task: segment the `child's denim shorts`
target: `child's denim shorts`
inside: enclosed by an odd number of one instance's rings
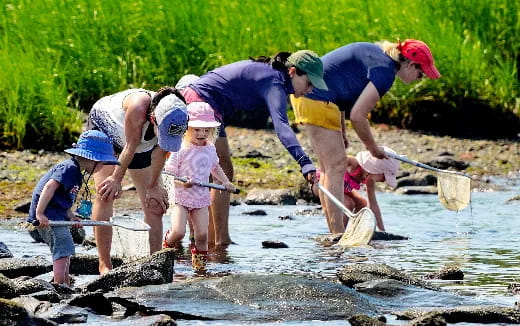
[[[66,257],[71,256],[75,254],[75,249],[72,236],[68,226],[51,226],[53,227],[42,228],[38,228],[38,232],[39,232],[43,239],[50,247],[52,253],[52,257],[53,261]]]

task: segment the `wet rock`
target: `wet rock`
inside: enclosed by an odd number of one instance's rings
[[[88,316],[88,312],[83,308],[76,307],[70,306],[66,304],[59,304],[50,306],[41,305],[35,313],[36,316],[42,318],[50,320],[55,322],[59,324],[70,323],[86,323]]]
[[[165,249],[155,253],[151,256],[143,258],[134,262],[120,266],[84,285],[82,288],[87,291],[92,292],[99,290],[105,292],[121,287],[132,286],[140,286],[160,284],[171,282],[173,278],[173,267],[175,254],[173,249]]]
[[[386,232],[376,231],[375,231],[371,240],[374,241],[383,241],[402,240],[408,240],[409,238],[405,236],[398,235]]]
[[[408,187],[404,187],[398,188],[395,192],[398,194],[410,195],[425,194],[437,194],[437,187],[435,186],[406,186]]]
[[[24,277],[20,277],[12,280],[15,286],[16,294],[17,296],[30,294],[42,291],[51,291],[55,292],[53,286],[48,282],[44,280],[32,278]]]
[[[75,306],[84,308],[88,308],[95,313],[101,315],[112,315],[114,311],[111,303],[102,293],[98,292],[93,292],[95,293],[91,293],[79,295],[68,301],[68,305]]]
[[[97,255],[90,255],[79,254],[71,256],[69,270],[70,274],[87,275],[99,275],[99,260]],[[111,257],[112,264],[114,268],[119,267],[123,265],[123,260],[118,257]]]
[[[58,294],[53,288],[52,292],[51,290],[47,291],[43,291],[32,293],[28,295],[30,297],[41,301],[45,301],[53,303],[58,303],[60,302],[62,298],[60,294]]]
[[[34,229],[32,230],[28,230],[28,232],[31,238],[37,243],[44,243],[44,241],[42,237],[38,231],[36,230],[38,229]]]
[[[21,276],[29,276],[33,277],[39,275],[52,271],[52,264],[45,259],[41,257],[37,257],[35,258],[30,258],[26,259],[22,258],[6,258],[0,260],[0,273],[10,278],[15,278]]]
[[[317,207],[319,208],[306,209],[296,210],[294,213],[294,215],[305,216],[312,216],[323,215],[323,211],[321,207]]]
[[[407,177],[400,178],[397,182],[397,188],[411,186],[429,186],[436,185],[437,181],[437,177],[435,175],[431,174],[427,174],[425,175],[415,175]]]
[[[358,283],[353,286],[355,290],[372,296],[383,297],[395,297],[407,294],[413,292],[413,289],[408,285],[400,281],[392,279],[378,279],[366,282]]]
[[[29,212],[31,201],[32,200],[26,200],[22,202],[16,204],[13,209],[17,212],[28,214]]]
[[[439,271],[431,273],[426,274],[423,278],[426,279],[431,279],[452,280],[463,280],[464,278],[464,274],[460,269],[460,268],[456,266],[452,266],[448,265],[449,266],[443,266]]]
[[[508,204],[515,202],[520,202],[520,195],[516,195],[518,196],[514,196],[508,199],[506,202]]]
[[[314,239],[322,245],[326,246],[330,246],[338,242],[339,240],[343,235],[343,233],[338,233],[336,234],[325,234],[317,235]]]
[[[0,259],[7,258],[12,258],[13,256],[12,254],[6,245],[2,242],[0,242]]]
[[[94,237],[86,237],[83,242],[82,245],[83,246],[88,250],[89,249],[97,247],[97,245]]]
[[[417,318],[413,319],[408,325],[437,325],[442,319],[447,323],[451,324],[458,323],[496,324],[501,323],[516,324],[520,323],[520,310],[512,308],[493,306],[468,306],[464,307],[460,307],[447,309],[434,310],[423,314]]]
[[[208,306],[214,303],[219,305],[220,309],[212,309],[205,312],[206,316],[214,319],[243,320],[254,314],[255,321],[312,320],[332,320],[345,319],[356,314],[377,315],[377,308],[370,303],[366,298],[355,291],[339,284],[326,280],[300,276],[286,275],[237,274],[218,278],[210,278],[175,285],[171,287],[168,296],[174,300],[188,297],[194,302],[204,301]]]
[[[0,296],[7,299],[12,299],[10,298],[16,297],[16,286],[15,282],[5,276],[1,274],[0,275]]]
[[[254,210],[250,211],[242,212],[242,215],[247,215],[260,216],[264,216],[268,214],[263,210]]]
[[[294,220],[294,218],[293,217],[289,215],[284,215],[286,216],[279,216],[278,219],[283,220]]]
[[[516,295],[520,294],[520,283],[510,283],[508,286],[508,291],[513,294]]]
[[[288,189],[261,189],[255,188],[250,191],[245,199],[245,203],[249,205],[295,205],[297,199],[293,191]]]
[[[449,156],[440,156],[432,160],[427,163],[426,164],[439,169],[446,170],[450,168],[452,168],[459,171],[461,170],[465,170],[469,165],[469,164],[465,162],[460,160],[456,160]]]
[[[382,321],[377,318],[373,318],[369,316],[365,315],[358,314],[348,318],[348,322],[349,322],[351,326],[381,326],[388,325],[383,321]]]
[[[57,325],[57,323],[37,317],[32,316],[23,306],[19,304],[14,301],[0,298],[0,325],[21,326],[52,326]]]
[[[393,279],[404,283],[405,284],[412,285],[432,290],[439,290],[439,288],[435,287],[424,281],[399,271],[396,269],[383,264],[352,264],[346,266],[341,270],[336,273],[341,283],[352,288],[355,284],[377,280]]]
[[[262,241],[262,247],[265,248],[288,248],[288,245],[282,242],[278,241]]]
[[[176,323],[170,316],[162,314],[158,314],[160,315],[156,315],[144,317],[139,318],[139,325],[146,326],[173,326],[177,325]]]

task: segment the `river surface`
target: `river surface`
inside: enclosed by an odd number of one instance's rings
[[[336,280],[336,272],[342,267],[350,263],[383,263],[420,277],[429,272],[433,272],[448,264],[456,264],[464,273],[464,281],[434,281],[435,284],[462,298],[470,298],[478,303],[512,306],[520,297],[509,294],[507,288],[510,283],[520,281],[520,201],[506,202],[510,198],[520,194],[520,184],[508,182],[509,191],[493,192],[473,192],[471,206],[459,212],[448,211],[442,207],[436,196],[430,195],[405,196],[388,193],[378,193],[378,201],[382,210],[387,232],[410,237],[407,241],[372,241],[373,247],[357,248],[344,251],[334,247],[325,247],[315,240],[316,236],[328,233],[323,215],[300,215],[296,212],[317,206],[235,206],[231,208],[230,231],[234,244],[226,250],[210,256],[209,272],[254,273],[290,273]],[[27,232],[14,228],[14,221],[4,221],[0,226],[0,240],[7,245],[15,257],[42,255],[49,257],[49,249],[45,244],[33,243]],[[140,302],[149,306],[201,315],[221,309],[218,305],[199,305],[195,302],[177,300],[170,296],[161,297],[156,287],[152,295],[143,290]],[[373,300],[366,296],[383,311],[404,310],[415,307],[448,307],[457,305],[457,300],[450,299],[445,301],[437,296],[421,296],[412,302],[405,300],[401,303]],[[178,321],[178,325],[239,325],[243,324],[280,325],[346,325],[346,321],[286,321],[273,323],[255,322],[253,316],[246,321]],[[113,321],[90,314],[87,325],[140,325],[137,320]],[[285,242],[290,247],[285,249],[262,249],[263,240],[275,240]],[[192,268],[185,262],[176,263],[175,272],[190,278]],[[265,210],[267,216],[254,216],[242,214],[257,209]],[[77,246],[77,253],[96,254],[95,249],[87,250]],[[164,217],[165,227],[169,225],[169,217]],[[397,323],[391,316],[387,314],[390,323]],[[291,216],[293,219],[280,219],[279,216]],[[87,235],[92,233],[91,228],[87,228]]]

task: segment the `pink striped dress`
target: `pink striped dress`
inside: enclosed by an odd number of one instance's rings
[[[177,152],[172,152],[165,166],[165,170],[180,177],[188,177],[197,182],[208,182],[211,173],[217,167],[219,162],[214,144],[209,143],[204,146],[191,145],[185,148],[184,146]],[[210,193],[208,188],[195,185],[188,189],[181,184],[175,184],[175,203],[183,206],[187,208],[201,208],[210,206]]]

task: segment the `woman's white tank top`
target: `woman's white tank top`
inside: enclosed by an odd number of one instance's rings
[[[125,116],[126,112],[123,108],[123,100],[129,95],[138,92],[145,92],[151,97],[155,96],[155,92],[150,91],[143,89],[129,89],[110,95],[106,96],[98,100],[93,106],[89,115],[91,120],[98,128],[109,136],[114,144],[122,149],[126,145],[126,140],[124,126]],[[146,152],[152,149],[158,142],[157,136],[147,140],[144,139],[147,129],[149,128],[150,122],[146,120],[141,131],[141,141],[137,148],[136,153]]]

